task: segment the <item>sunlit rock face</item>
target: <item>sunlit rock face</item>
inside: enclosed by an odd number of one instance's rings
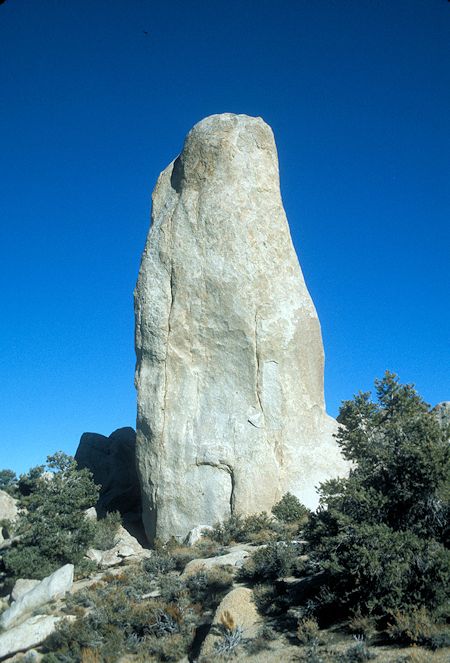
[[[143,497],[144,521],[149,539],[183,538],[198,524],[211,525],[235,512],[246,514],[269,509],[288,490],[312,508],[318,503],[315,488],[319,482],[347,471],[332,435],[337,423],[325,414],[323,387],[324,357],[319,320],[307,289],[292,242],[280,194],[277,152],[272,131],[262,119],[242,115],[224,114],[211,116],[198,123],[187,135],[181,155],[161,173],[153,194],[152,222],[142,259],[135,295],[138,410],[137,419],[137,460]]]

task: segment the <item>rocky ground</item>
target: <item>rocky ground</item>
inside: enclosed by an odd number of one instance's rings
[[[95,561],[98,569],[88,577],[73,579],[73,565],[66,565],[42,581],[22,579],[17,581],[9,595],[2,598],[0,622],[0,660],[11,662],[73,663],[168,661],[211,663],[221,660],[273,663],[304,661],[315,663],[333,661],[341,663],[374,659],[380,662],[443,662],[449,660],[449,648],[433,652],[420,647],[402,648],[361,639],[336,628],[298,632],[284,629],[284,620],[258,611],[258,584],[242,582],[242,571],[253,553],[266,544],[244,543],[221,546],[207,539],[191,537],[193,545],[173,546],[165,550],[147,550],[124,529],[119,528],[114,546],[109,550],[89,550],[88,558]],[[118,634],[128,632],[124,653],[119,654]],[[295,578],[287,578],[279,582],[295,584],[300,581]]]

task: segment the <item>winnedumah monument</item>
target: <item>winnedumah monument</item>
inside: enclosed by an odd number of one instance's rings
[[[317,505],[316,484],[347,471],[333,436],[337,423],[325,413],[323,384],[324,356],[319,319],[306,286],[291,239],[280,193],[277,152],[271,128],[260,118],[223,113],[202,120],[188,133],[181,155],[161,173],[153,194],[152,222],[142,259],[135,295],[138,412],[137,419],[137,461],[143,501],[144,522],[148,539],[184,538],[193,526],[213,524],[235,512],[245,514],[267,510],[289,490],[311,508]]]

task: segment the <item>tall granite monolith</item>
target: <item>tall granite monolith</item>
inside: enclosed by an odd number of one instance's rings
[[[211,116],[198,123],[187,135],[181,155],[161,173],[153,193],[152,222],[142,259],[135,295],[138,410],[137,419],[137,462],[143,496],[144,522],[149,539],[183,538],[195,525],[210,525],[234,513],[247,514],[269,509],[289,490],[310,507],[317,505],[317,483],[347,471],[333,436],[337,423],[325,413],[323,384],[324,356],[320,325],[292,243],[280,193],[277,152],[272,131],[262,119],[243,115],[225,114]]]

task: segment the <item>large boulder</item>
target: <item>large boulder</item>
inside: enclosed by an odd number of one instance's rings
[[[0,489],[0,521],[10,521],[12,522],[16,520],[19,512],[17,504],[17,500],[10,495],[6,492]]]
[[[75,458],[80,468],[87,468],[92,472],[95,483],[101,485],[99,500],[97,504],[97,512],[100,517],[111,511],[119,511],[125,522],[140,522],[141,512],[141,502],[139,485],[136,467],[135,449],[136,445],[136,434],[133,428],[125,427],[115,431],[108,437],[95,433],[84,433],[81,437]]]
[[[17,600],[4,612],[0,615],[0,627],[4,629],[8,629],[22,622],[30,614],[37,609],[53,600],[64,597],[67,592],[71,589],[73,582],[74,567],[73,564],[66,564],[49,576],[45,578],[35,586],[25,593],[21,594]]]
[[[188,133],[181,155],[161,173],[153,194],[152,222],[142,259],[135,295],[138,412],[137,417],[137,458],[143,496],[143,517],[149,539],[183,538],[198,524],[211,525],[235,512],[246,514],[269,509],[288,490],[310,507],[317,506],[317,483],[348,471],[335,441],[336,422],[325,413],[323,382],[324,356],[319,320],[304,280],[291,239],[280,193],[277,154],[272,130],[262,119],[226,113],[205,118]]]

